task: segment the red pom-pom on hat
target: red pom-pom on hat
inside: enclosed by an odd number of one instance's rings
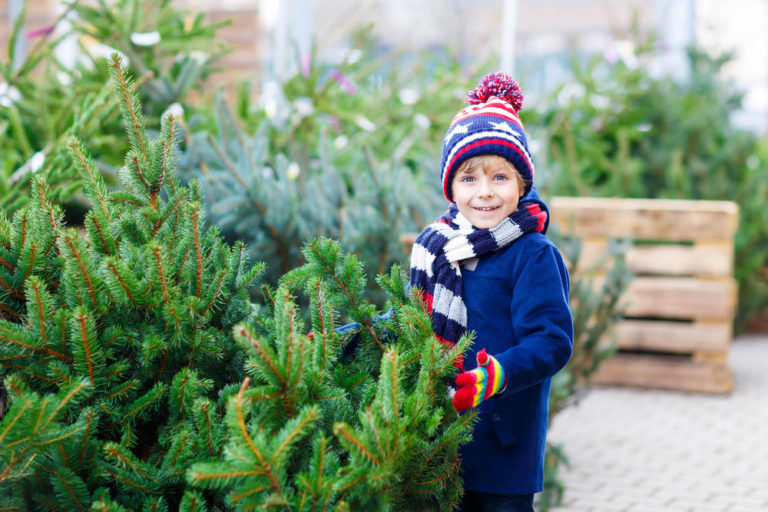
[[[496,97],[505,101],[511,105],[517,113],[521,110],[523,103],[523,95],[520,89],[518,82],[504,72],[499,72],[486,75],[478,85],[473,90],[468,93],[466,103],[473,105],[484,103],[492,97]]]

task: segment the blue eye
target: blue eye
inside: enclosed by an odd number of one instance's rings
[[[465,176],[461,178],[460,181],[470,183],[468,182],[472,182],[476,179],[472,176]]]
[[[504,181],[508,179],[509,178],[505,175],[501,174],[500,175],[496,175],[494,179],[500,181]]]

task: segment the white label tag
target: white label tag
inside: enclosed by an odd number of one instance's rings
[[[474,271],[479,261],[479,258],[475,257],[476,258],[471,258],[463,261],[462,264],[462,268],[469,271]]]

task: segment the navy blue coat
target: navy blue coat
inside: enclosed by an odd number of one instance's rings
[[[462,275],[469,330],[475,333],[473,345],[465,356],[465,370],[472,370],[476,364],[475,354],[483,347],[499,361],[505,371],[507,382],[505,391],[484,402],[478,407],[479,419],[473,434],[473,441],[461,449],[462,475],[465,489],[498,494],[526,494],[542,491],[545,442],[548,419],[548,401],[551,379],[569,360],[573,345],[573,324],[568,302],[569,290],[569,276],[560,254],[552,242],[539,232],[525,235],[506,248],[480,257],[473,271],[471,262],[463,264]]]

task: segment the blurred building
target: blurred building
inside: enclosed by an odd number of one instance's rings
[[[574,55],[619,53],[631,59],[631,34],[634,27],[643,32],[655,31],[665,52],[656,64],[655,72],[677,75],[686,73],[684,47],[694,43],[715,52],[734,50],[735,58],[724,72],[746,93],[745,109],[734,118],[740,123],[765,134],[768,127],[768,0],[583,0],[406,0],[174,0],[179,7],[205,12],[210,20],[232,19],[233,23],[219,34],[234,46],[234,51],[220,63],[227,71],[217,79],[228,84],[246,78],[272,79],[291,74],[309,54],[311,45],[315,44],[315,54],[328,60],[346,54],[345,39],[357,28],[370,23],[383,51],[403,51],[424,50],[453,53],[465,62],[496,61],[499,68],[513,73],[524,82],[527,94],[535,94],[568,79],[569,59]],[[29,0],[25,31],[34,31],[50,25],[63,10],[61,0]],[[5,53],[12,21],[19,12],[23,0],[0,0],[0,47]],[[31,40],[20,38],[15,51],[22,53]]]
[[[680,76],[687,72],[686,46],[695,44],[716,54],[733,50],[734,58],[725,69],[726,77],[745,93],[744,111],[735,114],[734,120],[739,124],[762,133],[768,132],[768,0],[733,0],[729,2],[714,0],[486,0],[479,2],[468,0],[312,0],[309,16],[321,49],[331,49],[350,27],[370,22],[380,39],[393,50],[424,48],[440,51],[448,50],[468,61],[480,61],[490,56],[498,57],[498,67],[519,76],[528,94],[544,91],[553,84],[558,84],[569,77],[569,59],[574,55],[602,54],[608,57],[620,54],[631,59],[633,29],[642,33],[655,32],[664,53],[655,65],[654,72]]]

